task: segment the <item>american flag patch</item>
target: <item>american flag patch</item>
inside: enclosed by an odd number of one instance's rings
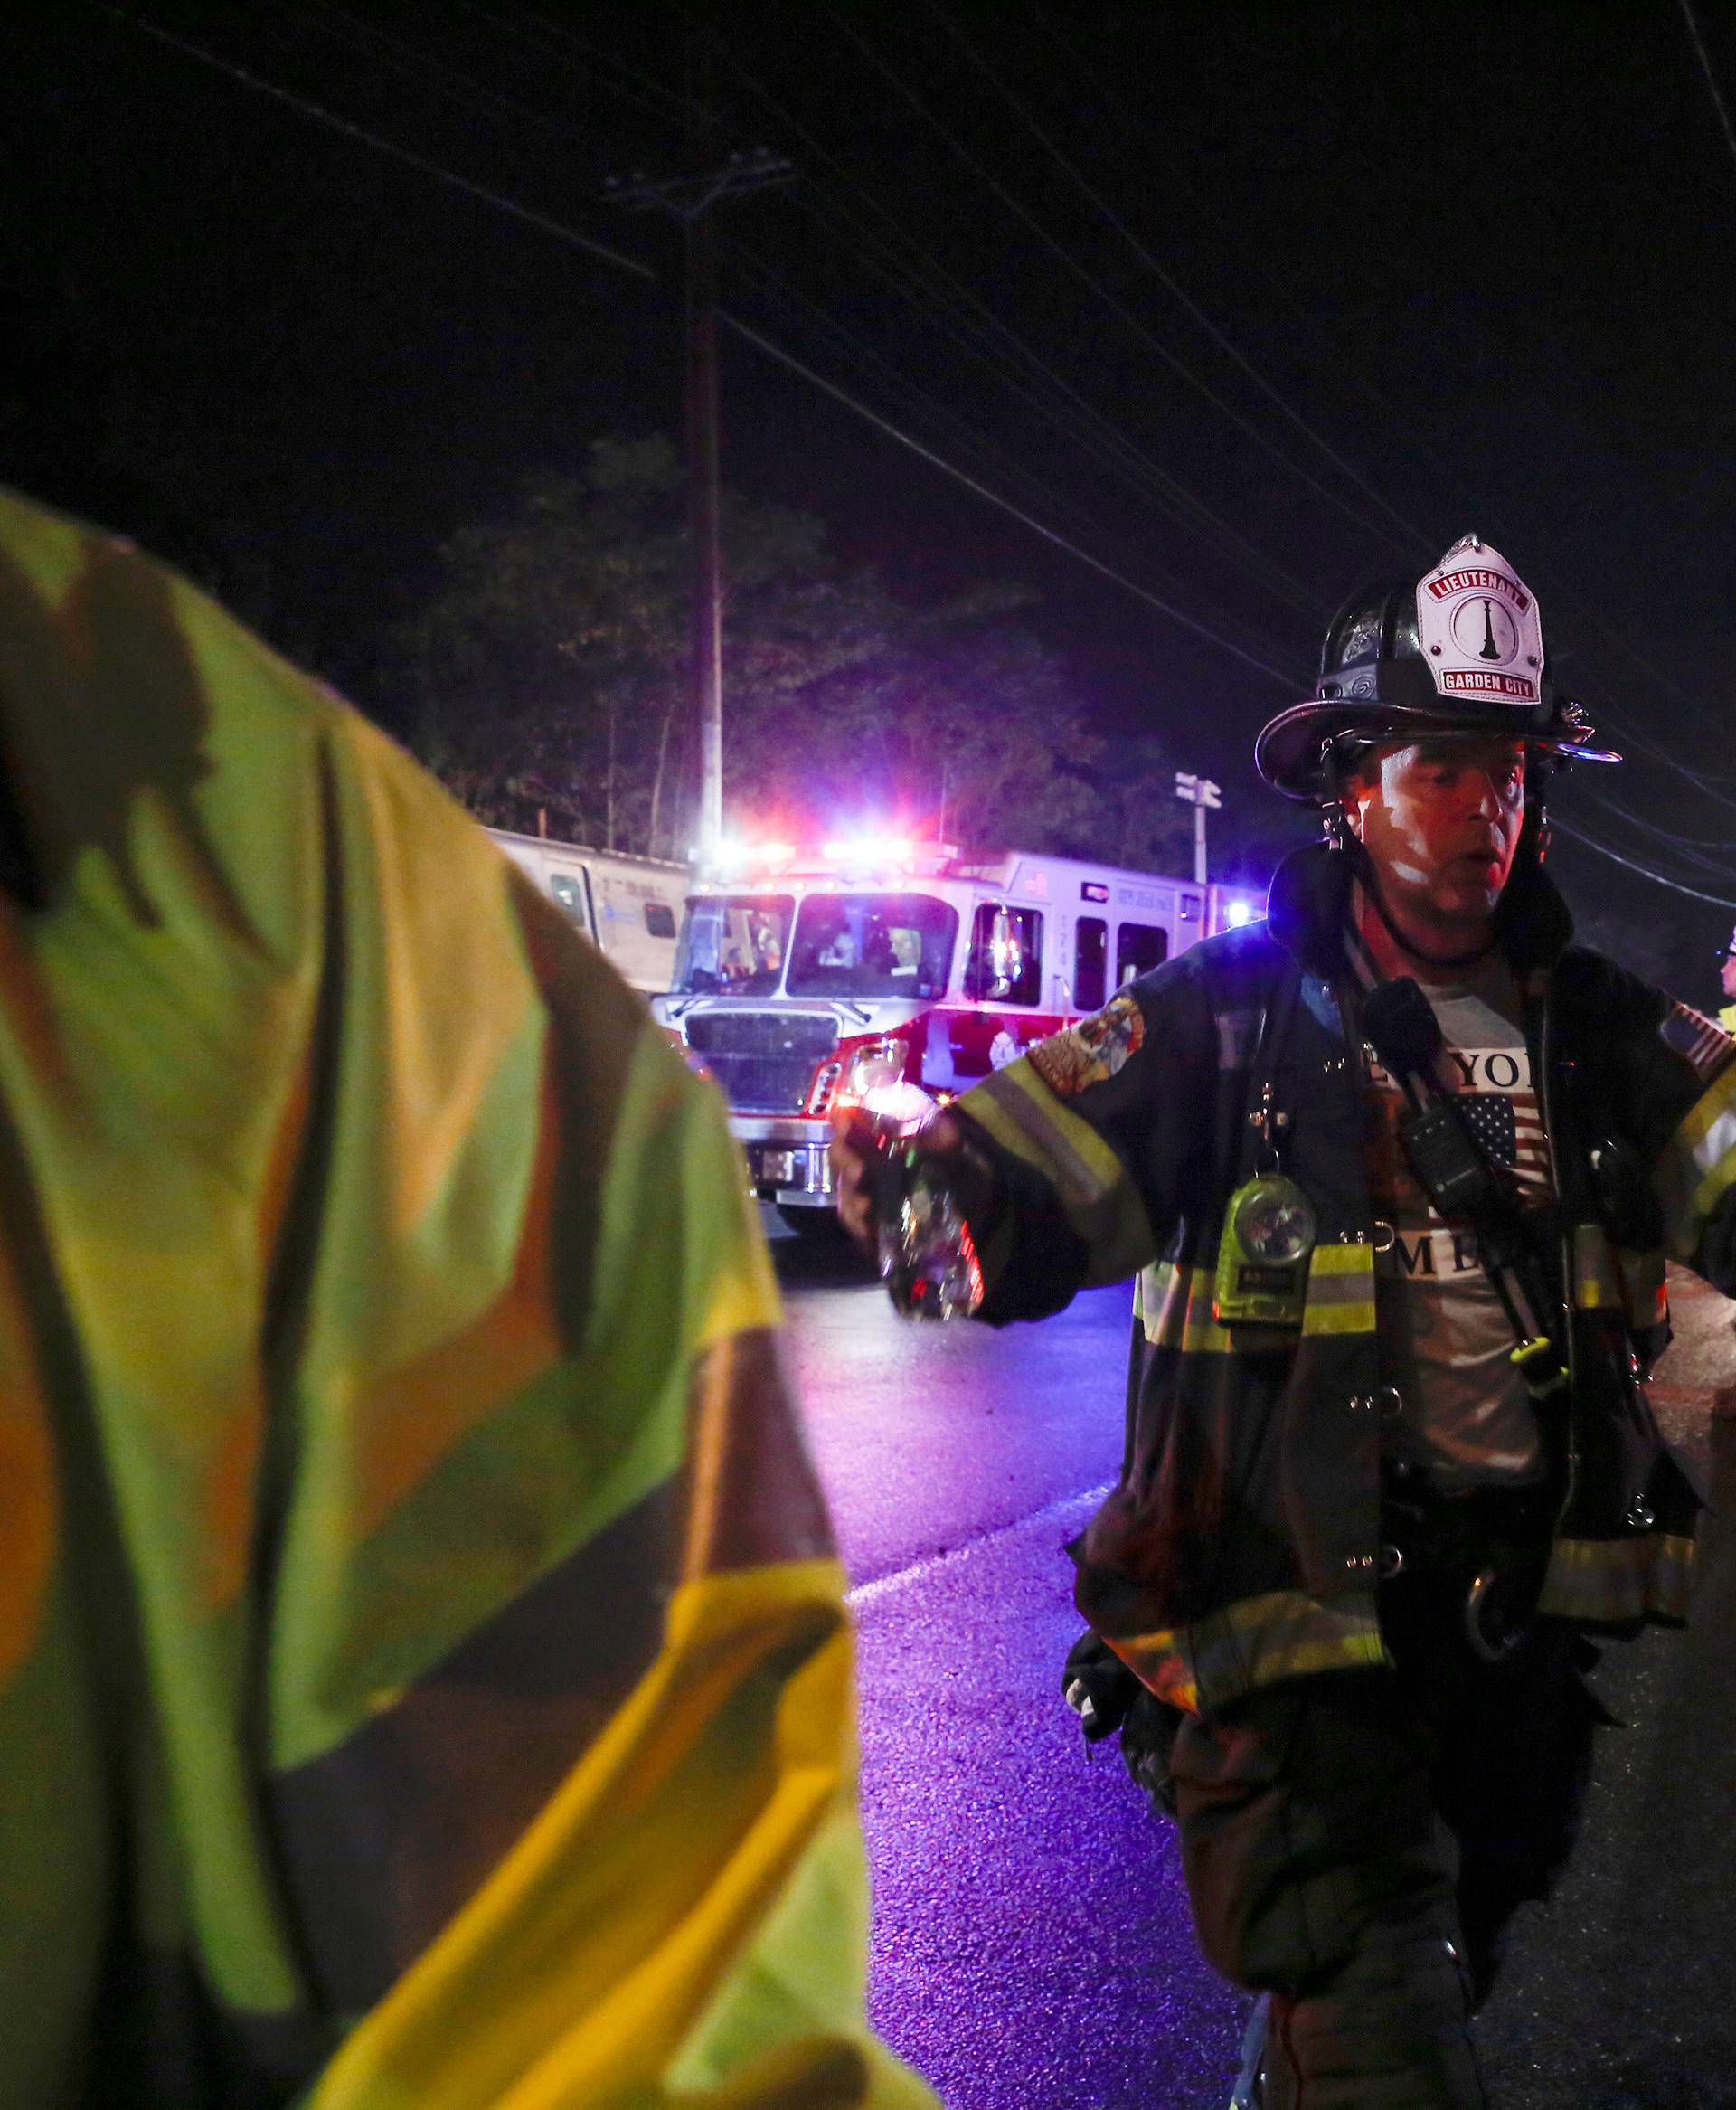
[[[1529,1090],[1511,1091],[1467,1091],[1455,1094],[1454,1102],[1491,1161],[1513,1173],[1522,1189],[1549,1190],[1551,1174],[1548,1145],[1536,1095]]]
[[[1736,1043],[1715,1021],[1681,1003],[1675,1003],[1659,1027],[1659,1036],[1671,1050],[1686,1060],[1703,1081],[1708,1081],[1724,1066]]]

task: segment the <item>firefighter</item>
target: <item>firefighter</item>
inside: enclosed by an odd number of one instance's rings
[[[1720,952],[1720,989],[1727,1002],[1719,1010],[1717,1015],[1720,1025],[1728,1032],[1736,1033],[1736,930]]]
[[[719,1102],[677,1059],[627,985],[407,757],[185,583],[122,544],[0,493],[0,2039],[3,2110],[127,2104],[130,2110],[492,2110],[495,2105],[921,2105],[931,2101],[863,2025],[863,1880],[853,1797],[850,1641],[828,1526],[779,1376],[775,1288]]]
[[[1657,1430],[1636,1377],[1665,1339],[1665,1254],[1736,1290],[1736,1046],[1726,1032],[1572,940],[1566,905],[1543,868],[1548,779],[1568,763],[1615,762],[1549,677],[1534,597],[1498,551],[1467,536],[1421,579],[1358,593],[1331,626],[1315,692],[1264,727],[1255,758],[1270,786],[1324,810],[1329,838],[1279,868],[1265,921],[1195,946],[993,1075],[889,1157],[858,1124],[836,1142],[843,1212],[860,1235],[882,1214],[902,1233],[944,1187],[968,1225],[982,1320],[997,1324],[1059,1310],[1080,1287],[1137,1274],[1127,1447],[1120,1480],[1076,1546],[1078,1604],[1091,1625],[1064,1679],[1092,1735],[1120,1726],[1129,1765],[1175,1817],[1198,1934],[1209,1960],[1265,2002],[1237,2101],[1320,2110],[1467,2110],[1484,2102],[1469,2029],[1520,1902],[1547,1895],[1576,1835],[1599,1708],[1584,1679],[1601,1638],[1685,1615],[1699,1497]]]

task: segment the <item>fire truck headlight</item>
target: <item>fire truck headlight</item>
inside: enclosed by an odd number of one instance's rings
[[[1230,928],[1240,928],[1245,926],[1252,918],[1252,910],[1249,904],[1242,901],[1232,901],[1228,904],[1225,913],[1225,925]]]
[[[883,1090],[901,1081],[904,1074],[906,1054],[903,1043],[896,1038],[873,1044],[854,1055],[845,1076],[844,1090],[849,1096],[860,1100],[872,1091]]]

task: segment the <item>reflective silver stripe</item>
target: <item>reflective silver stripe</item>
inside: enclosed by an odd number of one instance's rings
[[[1219,1066],[1222,1070],[1237,1070],[1247,1066],[1252,1057],[1263,1013],[1258,1010],[1241,1009],[1219,1013],[1216,1017]]]
[[[1373,1331],[1375,1323],[1374,1286],[1374,1252],[1367,1243],[1337,1243],[1316,1246],[1311,1258],[1302,1331],[1308,1336]]]
[[[1317,1672],[1377,1667],[1388,1662],[1373,1593],[1356,1592],[1324,1604],[1297,1591],[1282,1591],[1236,1602],[1196,1623],[1131,1637],[1109,1637],[1109,1646],[1159,1698],[1194,1711],[1221,1707],[1260,1686]]]
[[[1071,1225],[1091,1247],[1091,1282],[1121,1281],[1148,1260],[1154,1243],[1140,1198],[1125,1168],[1099,1133],[1056,1096],[1023,1055],[975,1086],[957,1102],[1007,1151],[1038,1171],[1052,1185]]]
[[[1545,1614],[1595,1623],[1623,1623],[1650,1616],[1680,1621],[1686,1616],[1695,1560],[1695,1547],[1692,1538],[1653,1533],[1616,1540],[1559,1540],[1554,1547],[1539,1606]]]

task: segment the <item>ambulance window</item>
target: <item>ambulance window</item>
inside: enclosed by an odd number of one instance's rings
[[[1076,922],[1075,970],[1072,993],[1074,1008],[1091,1013],[1102,1008],[1106,998],[1107,924],[1101,918],[1080,917]]]
[[[645,921],[648,936],[659,939],[673,939],[677,935],[673,910],[667,904],[657,902],[646,902],[644,905]]]
[[[554,872],[549,878],[550,890],[556,902],[582,929],[590,929],[580,882],[570,875]]]
[[[984,903],[976,913],[965,992],[971,1000],[1033,1006],[1041,996],[1043,919],[1039,911]]]
[[[1168,931],[1161,927],[1123,923],[1118,928],[1117,954],[1117,986],[1120,987],[1164,962],[1169,952]]]

